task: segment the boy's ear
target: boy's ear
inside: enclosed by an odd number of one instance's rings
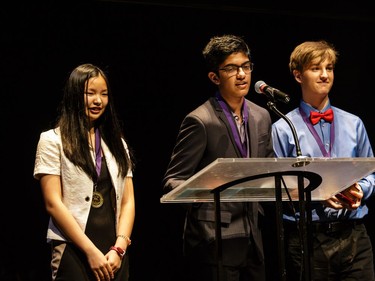
[[[212,72],[210,72],[208,73],[208,77],[214,84],[218,85],[220,84],[220,80],[216,73]]]
[[[300,83],[301,81],[301,73],[297,70],[293,70],[293,74],[296,81]]]

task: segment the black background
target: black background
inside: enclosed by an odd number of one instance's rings
[[[89,62],[98,65],[107,71],[129,145],[134,149],[137,162],[134,178],[136,201],[136,220],[132,237],[133,243],[130,249],[131,261],[131,281],[179,280],[181,268],[181,240],[184,216],[178,205],[160,203],[161,183],[182,118],[211,95],[214,89],[207,77],[201,52],[211,36],[229,33],[243,36],[251,48],[255,69],[252,74],[252,85],[248,98],[266,108],[266,97],[255,93],[253,86],[258,79],[289,94],[293,100],[287,105],[280,104],[278,108],[285,114],[299,103],[299,90],[288,69],[289,55],[296,45],[307,40],[325,39],[334,44],[341,54],[335,71],[336,80],[330,96],[332,104],[357,115],[364,121],[373,145],[375,139],[373,94],[374,66],[374,33],[375,23],[369,2],[353,1],[346,3],[340,1],[310,2],[286,2],[261,1],[249,3],[245,1],[203,1],[113,1],[67,2],[48,1],[35,3],[13,2],[1,9],[1,100],[2,116],[1,133],[2,169],[0,198],[1,224],[1,280],[49,280],[49,249],[45,240],[48,217],[45,211],[38,182],[32,177],[36,146],[41,131],[48,129],[56,117],[56,109],[62,93],[62,88],[70,71],[79,64]],[[371,221],[374,217],[374,199],[369,202],[370,212],[367,225],[371,236],[375,235],[375,230]],[[265,244],[269,245],[276,237],[269,236]],[[272,119],[277,117],[271,112]]]

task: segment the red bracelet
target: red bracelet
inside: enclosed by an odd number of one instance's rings
[[[114,250],[118,255],[122,260],[123,258],[124,257],[126,252],[122,248],[113,246],[112,247],[111,245],[110,250]]]

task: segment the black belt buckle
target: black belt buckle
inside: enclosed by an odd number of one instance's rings
[[[327,224],[326,222],[325,232],[328,233],[332,233],[342,229],[342,227],[337,227],[340,226],[340,223],[332,222],[328,222]]]
[[[334,222],[329,222],[326,229],[326,233],[330,234],[331,233],[340,232],[345,230],[353,228],[352,227],[352,225],[349,221],[345,222],[341,221],[338,221]]]

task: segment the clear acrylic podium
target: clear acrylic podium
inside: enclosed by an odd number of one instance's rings
[[[298,201],[301,215],[299,224],[303,239],[302,243],[304,256],[305,280],[310,280],[310,239],[306,236],[310,234],[311,212],[308,205],[312,201],[320,201],[325,200],[343,190],[367,175],[375,172],[375,158],[314,158],[299,157],[295,158],[219,158],[198,172],[179,186],[161,197],[161,203],[182,203],[215,202],[216,210],[216,234],[218,270],[218,277],[219,281],[221,277],[221,259],[222,255],[221,244],[221,233],[220,202],[253,202],[276,201],[278,246],[279,258],[280,280],[286,280],[284,260],[282,210],[282,201]]]

